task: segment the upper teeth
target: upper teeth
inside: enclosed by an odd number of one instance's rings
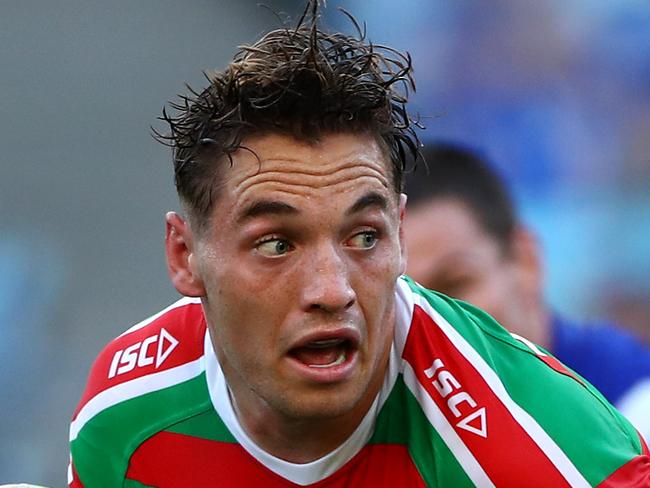
[[[307,347],[325,348],[337,345],[343,342],[343,340],[339,338],[335,338],[333,339],[329,339],[313,341],[307,344]]]

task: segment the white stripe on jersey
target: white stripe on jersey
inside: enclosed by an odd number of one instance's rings
[[[395,305],[395,313],[396,319],[394,337],[394,347],[400,360],[403,353],[413,317],[414,307],[413,297],[414,295],[407,282],[402,278],[397,280]]]
[[[72,458],[70,454],[69,458],[69,462],[67,472],[67,481],[68,485],[71,485],[74,480],[73,472],[72,467]]]
[[[161,316],[170,311],[177,308],[190,304],[200,304],[201,302],[200,298],[190,297],[183,297],[177,301],[167,307],[161,311],[149,317],[134,325],[122,333],[117,337],[121,337],[128,334],[143,328],[151,323]]]
[[[500,379],[480,355],[455,328],[450,325],[428,302],[425,298],[414,292],[414,303],[420,306],[433,320],[457,349],[476,369],[494,393],[524,430],[546,455],[573,488],[587,488],[591,486],[566,455],[536,421],[533,417],[520,407],[509,395]],[[432,399],[425,397],[427,403],[436,404]],[[457,453],[452,450],[457,458],[462,452]]]
[[[173,368],[134,379],[107,389],[99,393],[86,403],[70,426],[70,442],[74,441],[80,431],[86,423],[99,413],[117,404],[136,397],[181,383],[196,377],[204,371],[204,356],[200,358]]]
[[[403,361],[403,378],[405,383],[420,405],[424,413],[431,425],[438,433],[452,453],[472,482],[478,488],[494,488],[495,486],[476,458],[464,443],[438,406],[431,398],[430,394],[426,390],[419,381],[409,362]]]
[[[515,333],[511,332],[510,331],[510,335],[514,338],[523,343],[527,346],[538,356],[542,357],[546,357],[548,355],[543,352],[533,343],[527,339]]]

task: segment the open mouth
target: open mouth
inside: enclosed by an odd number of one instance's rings
[[[344,364],[351,355],[354,348],[352,341],[348,339],[339,337],[337,338],[332,338],[310,341],[289,351],[291,356],[308,367],[317,369],[332,368]]]

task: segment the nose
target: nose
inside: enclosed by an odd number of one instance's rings
[[[302,296],[304,308],[308,310],[320,310],[332,313],[341,312],[351,307],[357,300],[356,294],[349,280],[350,268],[343,250],[336,249],[334,245],[324,245],[309,259],[310,263],[305,263],[304,274],[304,284]]]

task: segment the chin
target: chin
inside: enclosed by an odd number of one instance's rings
[[[287,416],[298,419],[331,419],[346,415],[355,409],[361,402],[360,395],[353,395],[331,391],[312,392],[306,393],[297,393],[290,398],[286,397],[284,399],[282,408]]]

